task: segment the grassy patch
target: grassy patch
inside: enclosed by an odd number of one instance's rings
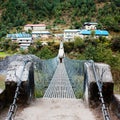
[[[3,58],[7,56],[9,56],[11,55],[4,52],[0,52],[0,57],[4,57]]]
[[[43,94],[43,90],[35,90],[35,96],[36,98],[40,98],[43,97],[44,93]]]
[[[4,91],[5,87],[5,76],[1,75],[0,76],[0,89],[3,89]]]

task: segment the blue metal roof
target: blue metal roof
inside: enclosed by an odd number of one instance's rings
[[[95,30],[95,35],[106,36],[108,36],[109,35],[108,31],[104,30]]]
[[[84,25],[87,24],[93,25],[97,25],[99,23],[95,22],[85,22]]]
[[[102,36],[108,36],[109,35],[108,31],[104,30],[95,30],[95,35]],[[84,30],[84,29],[79,32],[83,35],[90,35],[92,31],[90,30]]]
[[[17,33],[15,34],[7,34],[7,38],[25,38],[32,37],[32,35],[27,33]]]
[[[91,33],[91,31],[89,30],[81,30],[80,33],[84,35],[90,35]]]

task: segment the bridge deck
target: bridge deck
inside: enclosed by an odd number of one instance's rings
[[[53,77],[51,81],[49,86],[48,87],[48,88],[45,93],[43,97],[44,98],[75,98],[75,94],[74,93],[68,77],[68,75],[66,71],[64,63],[59,63],[61,64],[58,64],[57,68]]]

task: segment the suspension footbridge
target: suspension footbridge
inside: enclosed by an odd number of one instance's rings
[[[5,120],[13,120],[13,118],[17,120],[49,120],[60,120],[58,119],[67,120],[96,120],[89,108],[86,108],[80,98],[82,98],[87,106],[93,106],[101,104],[101,110],[103,114],[103,120],[111,120],[108,109],[107,105],[109,105],[113,99],[113,82],[111,72],[109,66],[105,64],[95,63],[91,59],[90,61],[84,60],[72,60],[64,56],[64,52],[63,43],[60,43],[60,46],[59,55],[55,58],[47,60],[42,60],[37,57],[33,55],[19,55],[13,56],[14,61],[9,64],[7,71],[6,81],[5,82],[6,88],[0,96],[2,96],[0,100],[1,108],[6,104],[12,103],[9,109],[7,116]],[[17,109],[17,102],[23,103],[27,103],[27,104],[32,102],[32,105],[24,110],[19,114],[15,118],[15,114]],[[42,97],[42,98],[33,102],[32,101],[37,97]],[[89,114],[90,117],[88,117],[84,114]],[[59,60],[59,56],[61,57]],[[117,110],[117,106],[115,109]]]
[[[75,94],[74,93],[68,77],[64,64],[65,63],[59,63],[55,72],[55,74],[54,74],[49,86],[48,87],[48,88],[45,93],[43,97],[44,98],[75,98]]]

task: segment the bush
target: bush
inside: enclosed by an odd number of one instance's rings
[[[46,46],[44,47],[38,52],[37,53],[36,55],[42,59],[49,59],[55,57],[52,51]]]
[[[89,59],[87,60],[91,59],[95,61],[96,62],[102,62],[109,63],[109,62],[112,58],[112,53],[111,49],[107,48],[106,47],[104,44],[99,43],[96,47],[92,45],[88,45],[88,47],[86,47],[85,51],[84,55],[85,54],[86,59]]]
[[[113,54],[111,58],[107,63],[113,68],[111,69],[116,70],[120,71],[120,53],[114,53],[114,56]]]
[[[74,47],[74,42],[65,42],[64,45],[65,53],[71,53],[69,52],[73,51]]]
[[[32,45],[28,47],[28,52],[31,54],[35,54],[37,52],[37,48],[33,45]]]
[[[75,22],[74,25],[75,30],[76,29],[80,29],[82,26],[81,22]]]
[[[111,47],[113,51],[119,51],[120,53],[120,36],[118,37],[116,37],[112,38]]]
[[[56,24],[66,24],[66,21],[64,19],[56,18],[57,19],[53,22]]]
[[[14,52],[18,51],[17,50],[18,47],[19,49],[19,44],[16,42],[12,42],[11,40],[10,50]]]
[[[85,46],[84,41],[82,38],[78,37],[76,37],[74,42],[74,46],[76,52],[78,49],[78,53],[79,51],[80,53],[84,51]]]

